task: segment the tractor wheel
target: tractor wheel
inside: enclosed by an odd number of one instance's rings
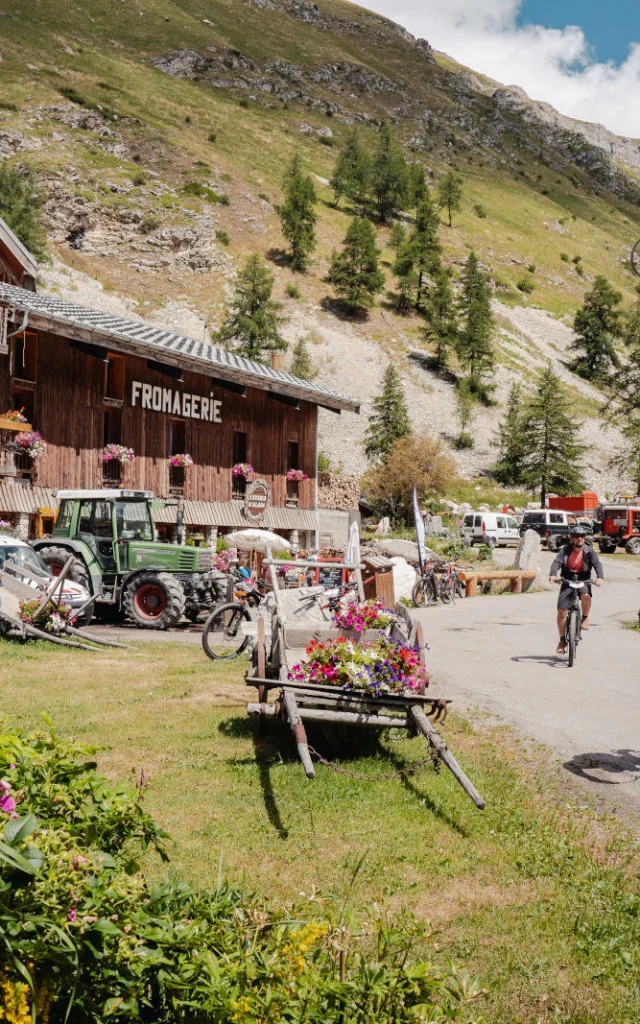
[[[625,549],[628,554],[633,555],[640,555],[640,537],[636,536],[633,536],[626,542]]]
[[[185,594],[180,581],[172,574],[161,572],[148,571],[138,574],[126,587],[123,597],[123,608],[126,614],[137,626],[148,629],[163,630],[175,625],[183,615],[185,604]]]
[[[37,553],[50,568],[54,576],[59,576],[69,557],[73,557],[73,563],[67,575],[70,580],[82,586],[91,594],[91,582],[89,573],[83,561],[68,550],[54,545],[48,545],[38,549]]]
[[[616,542],[608,538],[601,538],[599,541],[599,549],[602,554],[607,554],[615,552],[616,548]]]

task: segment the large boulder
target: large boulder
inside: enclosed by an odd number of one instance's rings
[[[540,570],[540,557],[541,547],[539,535],[533,530],[527,530],[522,536],[519,543],[514,560],[514,568],[519,570],[536,572],[537,576],[531,583],[525,583],[522,589],[540,589],[541,585]]]

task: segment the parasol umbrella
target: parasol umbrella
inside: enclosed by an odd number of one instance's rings
[[[257,528],[250,528],[242,530],[235,531],[225,536],[227,544],[234,546],[241,550],[253,550],[265,553],[268,549],[274,551],[291,550],[291,544],[285,539],[270,531]]]

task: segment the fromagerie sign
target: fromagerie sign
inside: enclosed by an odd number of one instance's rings
[[[136,381],[131,383],[131,404],[146,409],[167,413],[173,416],[217,423],[221,423],[221,409],[222,401],[213,399],[213,392],[207,397],[192,394]]]

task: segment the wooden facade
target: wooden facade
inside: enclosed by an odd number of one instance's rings
[[[24,408],[28,419],[48,442],[48,454],[34,464],[30,479],[39,486],[51,488],[102,488],[104,471],[109,472],[100,455],[107,442],[120,443],[135,450],[135,462],[123,466],[119,483],[125,487],[150,490],[163,498],[171,493],[169,458],[179,440],[179,452],[191,455],[195,464],[184,472],[184,484],[176,489],[188,500],[232,502],[234,453],[244,436],[243,459],[254,467],[255,475],[266,480],[271,490],[271,505],[314,509],[317,411],[313,403],[299,402],[299,409],[259,390],[246,387],[244,397],[212,383],[206,376],[187,371],[179,382],[148,366],[143,357],[115,355],[105,351],[94,356],[73,346],[67,339],[48,332],[27,331],[10,339],[10,356],[0,357],[0,409]],[[201,396],[217,402],[218,423],[142,407],[141,388],[133,388],[134,383],[171,393],[174,408],[176,395]],[[300,482],[295,496],[287,486],[286,472],[290,467],[304,471],[309,479]],[[32,370],[23,370],[25,347],[30,355]],[[287,463],[294,453],[296,466]]]

